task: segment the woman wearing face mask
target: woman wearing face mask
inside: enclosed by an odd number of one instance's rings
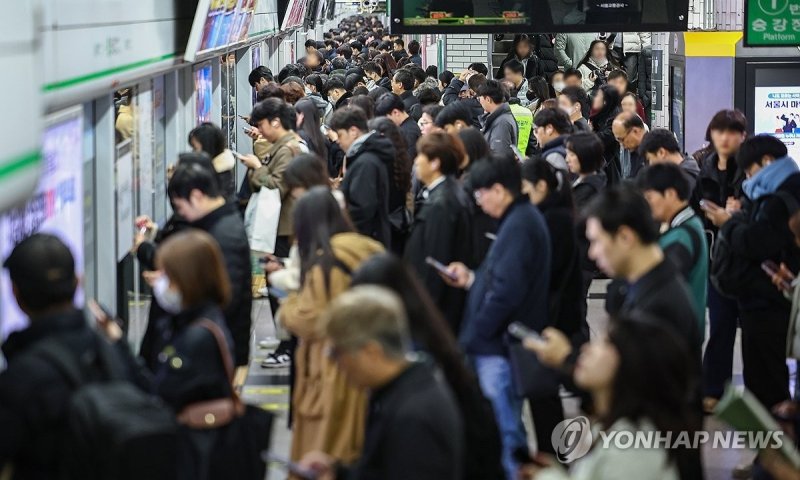
[[[566,86],[564,80],[564,71],[555,71],[550,78],[550,82],[551,90],[552,97],[557,98],[561,93]]]
[[[596,40],[592,42],[589,50],[578,65],[578,69],[582,75],[582,86],[588,92],[598,89],[606,83],[606,74],[611,71],[617,68],[621,68],[611,54],[607,44],[602,40]]]
[[[541,469],[532,465],[524,467],[525,473],[519,478],[543,480],[564,479],[591,479],[598,480],[632,478],[647,480],[672,480],[703,477],[699,449],[690,449],[675,441],[683,431],[693,440],[703,421],[688,400],[686,393],[696,390],[697,376],[691,373],[698,369],[691,364],[691,356],[685,345],[672,330],[659,324],[656,319],[638,318],[613,319],[607,335],[599,336],[581,348],[573,373],[575,384],[591,393],[596,415],[591,424],[591,442],[581,443],[576,447],[580,453],[587,452],[573,464],[569,474],[553,459],[547,468]],[[629,448],[620,448],[618,443],[627,443],[626,434],[618,442],[613,439],[605,445],[600,432],[631,432],[634,438],[670,434],[674,448],[665,449],[662,444],[654,443],[654,448],[643,447],[637,442]],[[563,336],[553,329],[545,329],[543,333],[549,343],[553,336],[564,342]]]

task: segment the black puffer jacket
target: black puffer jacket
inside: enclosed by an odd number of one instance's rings
[[[555,35],[551,34],[536,34],[531,36],[534,46],[534,51],[539,60],[540,70],[547,80],[558,70],[558,61],[555,53],[554,42]]]
[[[358,232],[381,242],[385,247],[390,248],[389,197],[389,174],[393,169],[395,149],[391,141],[375,133],[370,134],[355,141],[347,153],[347,168],[341,188],[346,200],[348,212]]]
[[[192,224],[192,226],[208,232],[218,243],[222,252],[225,265],[231,284],[231,300],[224,312],[226,323],[233,339],[236,366],[243,366],[248,364],[251,321],[252,299],[252,273],[250,259],[250,249],[242,218],[234,204],[228,203]]]

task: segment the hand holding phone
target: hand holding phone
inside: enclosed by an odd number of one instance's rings
[[[450,271],[446,266],[432,257],[428,256],[425,260],[426,263],[438,271],[440,274],[445,276],[453,281],[457,281],[457,276]]]
[[[774,284],[780,289],[787,292],[792,291],[792,283],[791,273],[784,268],[780,268],[776,263],[770,260],[768,260],[761,263],[761,268],[771,279]]]
[[[116,321],[114,315],[106,308],[95,300],[89,300],[87,305],[94,318],[99,330],[112,342],[116,342],[122,338],[123,334],[122,330]]]
[[[521,341],[524,341],[540,343],[546,343],[546,340],[538,333],[519,322],[514,322],[508,326],[508,333]]]
[[[320,477],[318,473],[310,469],[304,468],[296,463],[292,462],[288,459],[270,452],[262,454],[264,460],[267,462],[277,463],[281,465],[294,475],[303,480],[316,480]]]

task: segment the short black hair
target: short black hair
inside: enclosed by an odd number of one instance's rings
[[[296,111],[284,101],[276,98],[269,98],[255,105],[251,113],[250,124],[256,126],[260,122],[265,119],[269,120],[278,119],[285,130],[292,130],[295,128],[296,116]]]
[[[707,128],[705,140],[711,143],[711,130],[724,131],[732,131],[743,134],[747,134],[747,120],[743,112],[737,109],[738,110],[722,110],[717,112],[712,118]]]
[[[314,48],[317,48],[317,41],[313,39],[310,39],[306,40],[304,45],[306,49],[307,48],[312,47]]]
[[[621,227],[626,226],[636,233],[641,243],[645,245],[654,245],[659,239],[659,229],[652,215],[649,205],[641,193],[634,186],[621,184],[602,191],[590,202],[586,209],[585,217],[598,219],[604,231],[615,236]]]
[[[403,38],[397,38],[392,42],[396,45],[398,45],[404,48],[405,46],[405,42],[401,39]]]
[[[333,130],[348,130],[352,127],[355,127],[363,132],[367,132],[368,128],[367,124],[368,122],[366,113],[361,108],[353,106],[346,106],[339,109],[334,112],[329,123],[329,127]]]
[[[487,66],[483,63],[479,62],[474,62],[469,65],[468,68],[469,69],[484,75],[484,76],[488,76],[489,71]]]
[[[349,60],[352,56],[352,52],[351,48],[347,45],[340,45],[336,50],[336,54],[339,55],[343,56],[346,60]]]
[[[287,64],[279,71],[277,79],[280,84],[286,79],[290,77],[304,77],[305,69],[301,69],[299,65],[293,64]]]
[[[270,82],[274,81],[274,77],[270,69],[264,66],[259,66],[250,73],[248,77],[249,84],[253,87],[263,78]]]
[[[504,69],[507,69],[512,72],[520,75],[524,75],[525,71],[525,67],[520,61],[515,59],[512,59],[507,61],[504,65]]]
[[[478,90],[488,81],[487,77],[483,74],[478,73],[473,75],[468,78],[467,82],[468,88],[477,93]]]
[[[440,92],[436,89],[431,88],[427,87],[423,87],[418,90],[417,97],[421,105],[438,104],[441,98]]]
[[[568,86],[563,89],[560,96],[566,96],[569,100],[571,104],[580,104],[583,117],[588,117],[590,108],[590,100],[588,95],[583,88],[576,86]]]
[[[366,86],[362,85],[357,85],[352,91],[353,97],[352,96],[350,100],[352,103],[352,98],[357,96],[366,96],[370,93]]]
[[[435,120],[440,112],[446,107],[438,104],[428,104],[422,107],[422,114],[428,114],[433,120],[435,125]]]
[[[17,243],[3,265],[9,272],[10,279],[16,289],[16,295],[26,310],[33,312],[42,312],[52,308],[72,302],[78,283],[76,275],[74,258],[67,245],[54,235],[43,233],[35,233]],[[4,299],[7,303],[10,299]]]
[[[545,127],[549,125],[553,127],[555,131],[562,135],[570,133],[572,130],[572,123],[566,113],[557,108],[542,108],[537,114],[534,120],[535,127]]]
[[[660,163],[646,167],[637,177],[636,181],[638,186],[643,192],[649,190],[656,191],[663,195],[669,188],[674,189],[678,197],[682,201],[687,201],[691,193],[691,185],[686,173],[677,165],[672,163]]]
[[[206,152],[212,158],[222,153],[226,147],[226,142],[225,133],[218,127],[212,123],[208,122],[204,122],[191,130],[188,136],[188,141],[191,146],[192,138],[199,143],[202,151]]]
[[[586,174],[595,172],[602,167],[604,160],[603,154],[604,148],[602,143],[596,134],[587,132],[582,132],[571,135],[567,140],[566,148],[573,152],[576,156],[580,165],[580,173]]]
[[[614,79],[623,78],[627,83],[629,79],[628,76],[624,70],[620,69],[616,69],[612,71],[607,75],[607,81],[616,80]]]
[[[450,83],[455,76],[454,73],[448,70],[445,70],[439,74],[438,78],[440,82],[446,86],[449,86]]]
[[[408,51],[411,56],[419,54],[421,48],[420,43],[416,40],[411,40],[408,45]]]
[[[404,91],[412,91],[414,87],[414,75],[410,70],[406,69],[400,69],[395,72],[394,77],[394,81],[401,84]]]
[[[573,76],[576,77],[581,80],[583,79],[582,73],[578,70],[574,68],[569,68],[564,71],[564,78],[566,82],[566,79]]]
[[[375,105],[375,116],[385,116],[389,114],[395,109],[405,113],[405,106],[403,101],[397,94],[389,93],[381,96],[377,101]]]
[[[344,85],[346,90],[351,92],[354,90],[358,83],[364,83],[363,77],[356,73],[351,73],[346,76]]]
[[[663,148],[670,153],[681,153],[681,149],[673,132],[669,130],[661,128],[656,128],[644,135],[638,150],[639,155],[644,156],[648,153],[654,154],[658,152],[659,149]]]
[[[268,98],[277,98],[283,100],[286,98],[286,93],[278,84],[273,82],[274,83],[270,83],[258,90],[256,97],[258,102],[264,101]]]
[[[381,66],[377,63],[373,61],[372,61],[365,63],[362,67],[365,73],[374,73],[378,75],[382,75],[383,73]]]
[[[470,171],[470,181],[473,189],[478,190],[484,188],[489,188],[496,184],[500,184],[506,189],[515,197],[519,196],[521,192],[521,169],[517,159],[510,155],[492,154],[487,160],[474,163]]]
[[[331,92],[332,90],[339,89],[346,90],[344,82],[339,76],[331,76],[328,80],[326,84],[326,92]]]
[[[213,169],[210,165],[204,165],[200,163],[191,162],[178,164],[169,182],[167,192],[170,199],[189,199],[192,190],[198,190],[208,197],[216,198],[222,196],[219,182]]]
[[[345,70],[347,67],[347,60],[343,58],[338,57],[331,59],[331,66],[333,70]]]
[[[505,102],[506,95],[501,83],[495,80],[487,80],[486,84],[478,88],[477,95],[483,97],[489,97],[495,104],[499,104]]]
[[[461,120],[467,125],[471,125],[473,118],[472,112],[469,106],[462,102],[454,102],[445,106],[439,113],[434,120],[434,122],[438,127],[443,128],[447,125],[453,125],[457,120]]]
[[[426,76],[431,78],[438,79],[439,74],[438,73],[438,67],[435,65],[430,65],[425,69],[426,75]]]
[[[411,72],[418,84],[423,83],[427,77],[425,71],[420,67],[413,63],[409,63],[403,68]]]
[[[387,41],[383,41],[378,45],[377,49],[380,51],[391,51],[392,47],[391,43]]]
[[[325,83],[322,78],[321,74],[310,74],[305,79],[305,84],[313,86],[316,88],[317,92],[321,94],[325,89]]]
[[[775,159],[786,157],[788,153],[786,145],[780,140],[769,134],[761,134],[750,137],[742,143],[736,156],[736,160],[737,164],[741,170],[746,171],[754,164],[762,165],[763,157],[769,156]]]
[[[354,49],[360,51],[363,49],[363,44],[359,41],[357,40],[350,43],[351,50],[352,49]]]

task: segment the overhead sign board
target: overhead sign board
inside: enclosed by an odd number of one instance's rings
[[[745,14],[744,41],[746,47],[761,47],[800,46],[800,0],[745,0]]]

